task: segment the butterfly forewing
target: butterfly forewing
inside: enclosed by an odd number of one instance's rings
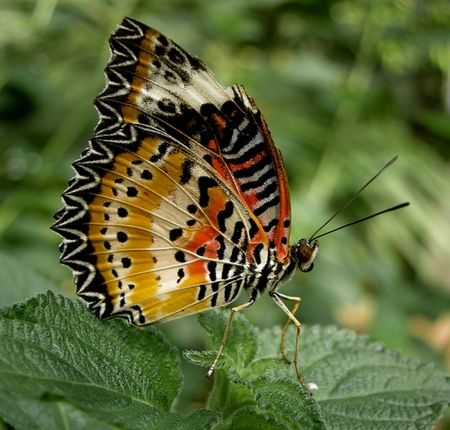
[[[107,89],[98,97],[97,104],[100,111],[114,107],[122,121],[160,130],[173,137],[178,142],[192,149],[216,170],[230,187],[237,193],[257,218],[268,239],[277,250],[281,260],[287,255],[290,213],[289,198],[283,164],[260,112],[242,86],[223,88],[199,59],[193,57],[172,41],[157,31],[131,19],[125,19],[110,40],[112,55],[106,72],[108,82]]]

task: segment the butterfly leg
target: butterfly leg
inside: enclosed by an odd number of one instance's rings
[[[231,325],[232,319],[235,313],[247,308],[251,306],[255,301],[252,297],[249,301],[239,306],[232,308],[230,314],[225,330],[221,345],[214,361],[211,366],[206,375],[207,378],[211,377],[220,358],[226,343]]]
[[[288,315],[288,319],[282,332],[282,334],[280,348],[282,354],[287,363],[291,364],[291,360],[286,355],[284,346],[285,344],[285,335],[290,324],[293,320],[289,314]],[[296,312],[297,311],[301,301],[301,297],[290,296],[286,296],[279,293],[277,293],[278,296],[286,300],[290,300],[296,302],[291,312],[290,310],[290,313],[294,316]],[[298,335],[298,343],[300,340],[300,332]]]
[[[289,318],[282,332],[282,335],[280,349],[283,356],[288,363],[292,362],[286,355],[284,350],[285,336],[288,326],[292,322],[296,325],[297,331],[296,341],[294,357],[293,361],[297,376],[300,383],[308,392],[311,396],[313,394],[310,390],[302,380],[298,364],[298,353],[300,341],[301,329],[301,324],[294,315],[300,305],[301,297],[289,296],[276,292],[269,293],[275,302],[283,311]],[[281,299],[288,300],[296,302],[292,311],[290,311]]]

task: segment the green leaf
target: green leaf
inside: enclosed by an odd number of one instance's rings
[[[32,429],[36,428],[43,429],[58,429],[69,428],[72,430],[83,429],[107,430],[116,429],[117,427],[101,421],[78,409],[67,403],[61,402],[56,402],[35,401],[28,399],[13,399],[9,396],[7,397],[1,396],[0,401],[1,405],[0,410],[2,416],[7,423],[13,424],[15,429]]]
[[[289,379],[279,379],[275,380],[271,377],[263,376],[253,381],[256,394],[256,398],[259,408],[271,411],[281,422],[285,422],[288,428],[309,429],[315,429],[319,430],[324,428],[324,417],[315,399],[300,386],[297,381]]]
[[[338,330],[333,327],[303,327],[299,358],[299,362],[304,382],[308,384],[315,394],[312,399],[299,385],[293,368],[279,359],[280,349],[281,327],[256,332],[260,348],[251,363],[242,369],[239,358],[239,343],[243,349],[246,345],[245,330],[239,338],[239,328],[246,325],[242,315],[233,342],[240,342],[228,350],[228,343],[225,348],[228,356],[221,371],[216,372],[216,379],[209,405],[213,409],[223,413],[226,420],[223,425],[233,421],[241,401],[247,412],[243,416],[248,417],[251,410],[258,414],[263,410],[277,425],[283,424],[290,428],[358,429],[363,428],[392,429],[395,422],[395,429],[428,428],[437,420],[450,399],[450,381],[447,376],[433,367],[410,358],[402,358],[397,351],[387,350],[380,344],[370,343],[367,336],[359,336],[348,330]],[[218,316],[202,320],[204,324],[211,322],[206,328],[209,332],[217,331],[215,338],[220,338],[219,332],[223,332],[225,318],[219,314],[226,314],[230,311],[219,310],[209,314]],[[287,355],[293,358],[296,332],[293,328],[287,332],[285,343]]]
[[[208,407],[223,414],[225,428],[232,423],[232,427],[239,426],[254,417],[257,422],[262,421],[271,428],[282,428],[286,424],[290,428],[304,428],[319,429],[323,427],[319,408],[316,401],[298,384],[296,378],[293,383],[289,380],[277,380],[272,377],[265,378],[260,376],[262,372],[278,367],[283,371],[289,368],[280,357],[279,346],[279,338],[276,343],[278,347],[278,357],[259,357],[257,330],[251,327],[242,314],[235,314],[230,333],[225,349],[228,358],[222,362],[222,368],[215,371],[214,384],[208,402]],[[215,347],[220,347],[223,335],[228,320],[229,310],[218,310],[198,316],[202,324],[212,339]],[[208,364],[203,360],[210,358],[203,354],[195,354],[191,351],[184,356],[193,363]],[[251,348],[251,353],[247,353],[247,347]]]
[[[186,419],[170,412],[181,385],[181,378],[177,353],[156,329],[141,330],[127,326],[120,321],[101,322],[80,303],[49,292],[12,307],[0,309],[0,413],[4,421],[18,429],[41,428],[52,429],[67,428],[182,429],[227,428],[300,429],[356,429],[365,428],[390,429],[429,428],[439,417],[450,398],[450,379],[431,366],[401,355],[350,331],[319,327],[303,328],[299,360],[304,381],[309,384],[314,393],[312,398],[298,383],[293,368],[279,358],[280,327],[259,331],[251,327],[242,315],[238,315],[232,336],[226,346],[229,359],[215,372],[213,388],[207,403],[208,409],[199,409]],[[218,348],[230,311],[217,310],[201,316],[201,320]],[[286,352],[292,357],[296,330],[289,330],[286,336]],[[189,354],[185,356],[202,364],[214,354]]]
[[[267,430],[282,430],[280,429],[290,430],[285,425],[277,421],[275,418],[264,412],[259,411],[254,408],[241,408],[227,420],[215,427],[215,430],[246,430],[250,429]]]
[[[252,327],[241,313],[235,313],[229,333],[225,350],[215,371],[215,379],[213,387],[208,399],[208,406],[211,410],[220,412],[225,419],[237,410],[246,406],[255,404],[254,395],[248,382],[240,377],[240,373],[245,371],[245,367],[251,363],[257,352],[258,344],[256,329]],[[230,311],[219,310],[218,312],[206,312],[198,315],[198,320],[209,336],[213,347],[218,350],[223,340],[223,335],[229,319]],[[212,354],[195,354],[191,351],[183,355],[194,363],[199,363],[208,368],[216,356],[216,351]],[[231,372],[221,371],[222,366],[232,370]]]
[[[137,330],[118,321],[107,323],[101,322],[79,302],[75,302],[49,292],[32,299],[25,303],[2,309],[0,313],[0,396],[10,400],[0,405],[0,412],[9,423],[20,428],[30,428],[25,423],[26,418],[37,426],[48,428],[60,428],[56,423],[62,419],[55,402],[69,404],[87,413],[94,419],[127,428],[137,428],[159,426],[169,423],[177,428],[182,419],[168,412],[180,388],[181,378],[177,354],[156,329]],[[29,417],[23,417],[26,410]]]
[[[396,429],[426,428],[439,419],[440,415],[450,400],[450,378],[429,364],[424,364],[415,359],[402,357],[398,351],[385,349],[381,344],[369,342],[367,336],[359,336],[348,330],[338,330],[333,327],[328,328],[315,327],[305,330],[303,341],[304,352],[300,356],[306,363],[303,374],[305,381],[315,383],[318,388],[315,396],[322,408],[327,424],[327,428],[355,428],[355,423],[364,428],[391,429],[394,421]],[[292,342],[294,337],[290,332]]]
[[[227,341],[227,345],[222,356],[218,367],[223,365],[228,359],[228,357],[232,357],[233,367],[242,371],[254,358],[258,349],[258,342],[256,329],[248,323],[242,313],[235,313],[232,322]],[[230,310],[219,310],[219,312],[206,312],[198,315],[198,321],[207,332],[213,347],[218,350],[221,345],[226,326],[228,322]],[[213,359],[207,367],[211,365],[217,353],[213,353]]]
[[[255,405],[255,397],[250,384],[246,381],[237,377],[232,369],[228,374],[225,370],[219,369],[215,372],[214,380],[214,384],[209,396],[207,406],[213,411],[221,413],[225,420],[227,418],[238,410],[247,406],[254,407]],[[230,378],[230,374],[235,376]]]
[[[188,430],[194,430],[198,429],[201,430],[213,428],[215,424],[216,424],[222,421],[220,414],[215,413],[207,409],[199,409],[183,420],[182,428]]]

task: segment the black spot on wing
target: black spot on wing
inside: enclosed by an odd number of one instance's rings
[[[237,282],[233,293],[229,299],[230,303],[231,302],[236,298],[240,291],[242,287],[242,282],[244,282],[244,280],[242,280],[240,286]]]
[[[171,100],[167,98],[162,98],[164,99],[159,100],[157,104],[159,110],[162,112],[170,114],[175,114],[176,112],[176,107],[175,103]],[[158,161],[156,160],[150,160],[153,161]]]
[[[221,276],[223,280],[227,280],[231,269],[232,267],[232,265],[225,263],[223,266],[222,272]]]
[[[233,263],[238,261],[238,259],[240,252],[239,248],[235,246],[236,247],[233,247],[230,257],[230,262],[232,262]]]
[[[178,49],[173,47],[168,52],[168,58],[174,63],[178,65],[183,65],[185,61],[185,57],[183,55]]]
[[[150,162],[154,163],[158,161],[163,158],[169,149],[169,145],[167,142],[163,142],[157,146],[157,153],[153,154],[150,158]]]
[[[212,281],[216,281],[217,279],[217,275],[216,271],[217,267],[217,263],[214,261],[209,261],[207,265],[208,272],[210,280]]]
[[[144,169],[141,174],[141,178],[148,181],[152,179],[153,178],[153,174],[147,169]]]
[[[121,260],[123,268],[126,268],[124,269],[131,267],[131,259],[127,257],[123,257]]]
[[[211,298],[211,306],[214,307],[215,307],[217,303],[219,286],[219,282],[215,282],[211,284],[211,288],[214,293],[212,297]]]
[[[181,251],[177,251],[174,256],[176,261],[181,262],[186,262],[186,258],[185,253]]]
[[[178,238],[182,236],[183,232],[181,228],[177,228],[170,230],[169,235],[170,240],[173,242],[177,240]]]
[[[138,189],[136,187],[132,186],[128,186],[127,188],[127,192],[126,193],[128,197],[136,197],[138,194]]]
[[[207,287],[204,285],[200,285],[198,294],[197,299],[200,301],[204,299],[206,295]]]
[[[120,218],[124,218],[128,216],[128,211],[127,209],[123,207],[119,207],[117,211],[117,213]]]
[[[221,210],[217,215],[218,229],[223,233],[227,232],[226,231],[226,219],[231,217],[233,214],[234,209],[233,205],[231,201],[228,201],[225,206],[225,209]]]
[[[193,169],[194,164],[191,160],[187,159],[182,163],[182,174],[180,180],[180,185],[182,186],[189,182],[192,176],[191,173],[192,167]]]
[[[116,236],[118,241],[121,243],[125,243],[128,239],[128,235],[124,232],[123,231],[119,231]]]
[[[177,273],[178,276],[177,283],[180,283],[183,278],[185,277],[185,273],[183,268],[180,268]]]
[[[225,286],[224,295],[225,302],[229,302],[231,295],[232,291],[233,283],[229,283]]]
[[[216,236],[215,240],[219,245],[219,247],[216,252],[219,260],[223,260],[225,254],[226,244],[225,246],[225,241],[223,236],[219,235],[220,236]]]
[[[198,180],[198,185],[200,193],[199,202],[200,206],[203,207],[207,207],[209,203],[209,194],[208,192],[210,188],[215,188],[219,185],[218,184],[215,180],[209,177],[205,176],[201,176]]]

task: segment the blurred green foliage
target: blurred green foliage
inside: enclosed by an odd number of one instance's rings
[[[108,35],[128,15],[158,29],[206,62],[223,86],[242,83],[264,114],[278,146],[282,151],[290,183],[293,217],[292,242],[310,235],[395,154],[400,158],[332,223],[337,226],[401,202],[410,201],[412,206],[323,238],[315,270],[308,274],[299,273],[282,292],[303,297],[298,317],[304,324],[333,323],[371,334],[372,338],[422,359],[434,361],[440,367],[450,369],[450,81],[450,3],[446,0],[291,0],[251,0],[247,1],[175,0],[89,0],[0,0],[0,249],[60,286],[62,293],[74,295],[70,272],[58,264],[58,237],[49,230],[53,214],[61,207],[60,196],[73,174],[70,165],[86,146],[98,118],[91,102],[104,86],[103,69],[108,61]],[[195,348],[204,341],[194,317],[161,326],[180,348]],[[285,322],[282,314],[266,296],[246,312],[247,317],[262,327]],[[186,363],[187,372],[184,394],[192,403],[179,408],[194,409],[205,400],[203,375]]]

